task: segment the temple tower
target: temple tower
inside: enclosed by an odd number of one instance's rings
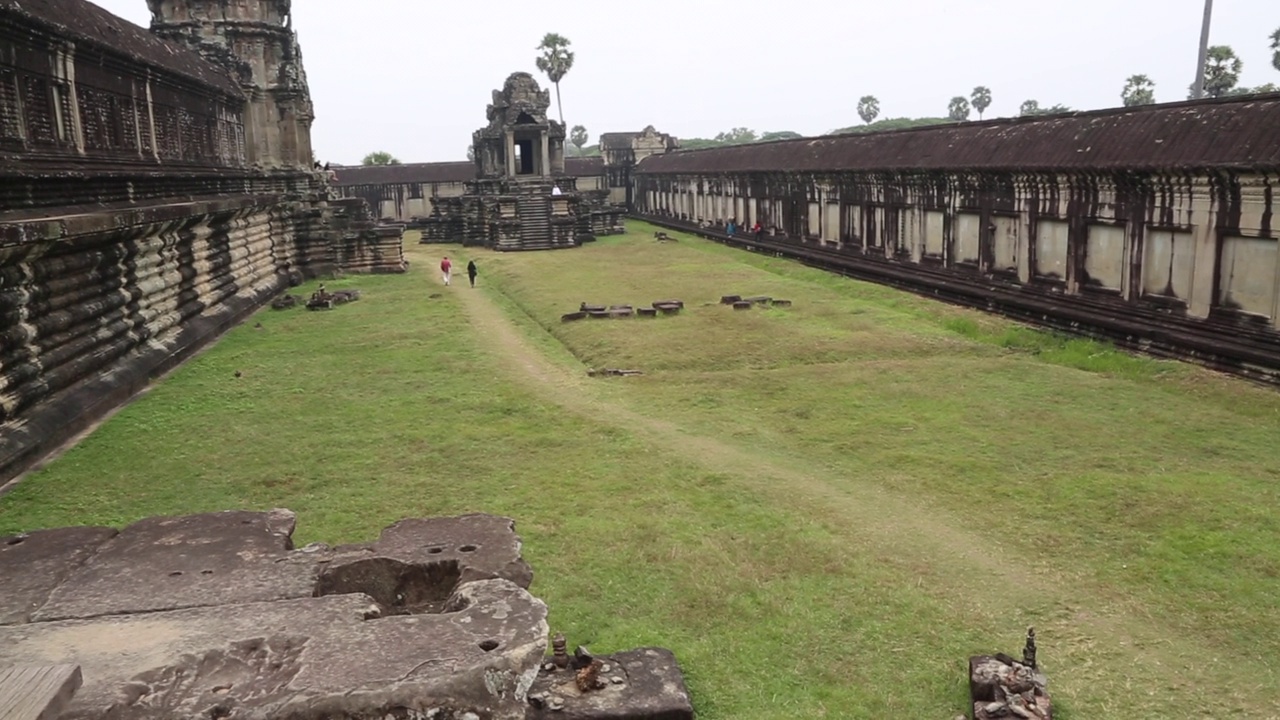
[[[465,244],[487,246],[499,250],[531,250],[575,247],[594,238],[591,229],[591,214],[576,189],[576,179],[565,174],[564,148],[566,135],[564,125],[547,118],[551,94],[541,90],[529,72],[511,73],[501,90],[494,90],[487,111],[488,124],[472,135],[477,178],[467,183],[467,191],[447,213],[441,213],[437,221],[450,235],[459,235]]]
[[[227,68],[244,90],[247,100],[245,115],[246,154],[249,162],[265,169],[310,169],[313,161],[310,132],[314,114],[297,35],[291,28],[291,0],[147,0],[152,16],[151,30],[159,36],[191,46],[207,58]]]
[[[547,118],[551,93],[540,89],[535,79],[528,73],[517,72],[508,77],[502,90],[494,90],[487,111],[488,125],[473,134],[474,152],[479,178],[545,178],[565,175],[564,149],[566,134],[564,125]]]

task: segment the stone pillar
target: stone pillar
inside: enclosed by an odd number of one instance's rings
[[[541,165],[541,169],[540,174],[545,177],[551,175],[550,154],[550,150],[549,146],[550,142],[549,134],[544,132],[540,135]]]
[[[514,177],[517,173],[517,169],[515,163],[515,144],[513,131],[508,130],[506,133],[506,146],[507,168],[507,176]]]

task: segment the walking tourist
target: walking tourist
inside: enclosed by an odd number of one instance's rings
[[[446,255],[440,264],[440,269],[442,273],[444,284],[449,287],[450,284],[452,263]]]
[[[470,260],[467,266],[467,272],[470,282],[470,286],[474,288],[475,286],[475,281],[478,274],[478,270],[474,260]]]

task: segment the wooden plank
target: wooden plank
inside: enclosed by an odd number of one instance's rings
[[[82,675],[79,665],[58,665],[54,666],[25,666],[0,670],[0,720],[55,720],[66,709],[75,693],[82,684]]]

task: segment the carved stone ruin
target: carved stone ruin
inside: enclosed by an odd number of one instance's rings
[[[517,72],[509,76],[501,90],[494,90],[487,112],[488,124],[472,135],[477,177],[466,184],[466,192],[460,197],[444,199],[436,204],[432,217],[423,222],[424,242],[450,241],[502,250],[532,250],[576,247],[595,239],[593,227],[616,227],[621,210],[607,206],[607,191],[593,198],[577,191],[577,179],[565,173],[565,125],[547,117],[551,97],[529,73]],[[612,213],[612,218],[593,218],[593,213]]]
[[[178,718],[294,718],[504,720],[547,717],[549,698],[556,698],[556,717],[591,719],[692,718],[692,710],[678,665],[668,651],[648,648],[597,658],[596,676],[585,691],[564,682],[582,667],[570,660],[562,671],[548,656],[547,606],[526,591],[533,577],[510,519],[486,515],[403,520],[385,529],[376,542],[334,547],[318,544],[293,547],[294,513],[277,509],[267,513],[241,511],[145,519],[125,528],[71,527],[0,538],[0,668],[79,664],[85,681],[61,717],[70,720],[109,717],[115,720]]]
[[[1037,666],[1034,628],[1029,628],[1021,662],[1001,653],[991,656],[973,656],[969,661],[970,689],[974,720],[1052,720],[1052,704],[1047,689],[1047,679]]]

